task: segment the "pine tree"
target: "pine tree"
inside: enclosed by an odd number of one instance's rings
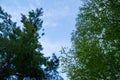
[[[16,26],[16,23],[11,20],[11,16],[2,10],[1,6],[0,9],[0,80],[2,80],[15,76],[18,78],[16,79],[22,80],[25,78],[40,80],[57,80],[50,77],[55,75],[50,73],[54,72],[52,71],[56,72],[59,65],[59,61],[57,57],[54,54],[54,56],[50,61],[50,58],[46,57],[45,58],[42,52],[41,54],[41,50],[43,49],[41,44],[38,40],[44,35],[43,31],[40,36],[40,31],[42,31],[42,26],[43,21],[41,19],[43,12],[42,8],[30,11],[28,16],[21,14],[22,15],[21,22],[23,25],[22,27]],[[59,76],[59,72],[58,75],[55,77]],[[49,75],[49,78],[48,76]]]

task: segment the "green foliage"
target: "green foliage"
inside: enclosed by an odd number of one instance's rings
[[[63,50],[61,53],[65,54],[61,57],[61,59],[63,63],[63,67],[64,71],[68,74],[68,77],[72,80],[119,80],[120,78],[120,13],[120,1],[118,0],[88,0],[80,9],[80,11],[76,20],[77,21],[76,25],[76,29],[72,34],[72,49],[67,52],[66,53],[64,49]],[[72,60],[70,62],[66,61],[68,60]]]
[[[18,79],[22,80],[27,77],[31,78],[32,79],[34,78],[38,80],[54,80],[58,80],[61,78],[58,74],[57,69],[59,65],[59,61],[55,55],[50,60],[48,57],[44,57],[43,54],[42,52],[41,54],[42,46],[38,40],[42,36],[45,34],[43,33],[42,32],[40,36],[39,34],[41,33],[39,32],[42,28],[42,23],[44,22],[40,19],[42,15],[43,12],[42,9],[36,9],[36,11],[30,11],[28,17],[26,15],[22,14],[21,21],[23,25],[23,28],[16,26],[16,23],[11,21],[11,16],[2,10],[1,6],[0,8],[0,80],[3,80],[8,78],[13,75],[17,76],[18,78]],[[56,79],[54,79],[54,77],[56,74]],[[59,76],[59,79],[57,79],[58,78]]]

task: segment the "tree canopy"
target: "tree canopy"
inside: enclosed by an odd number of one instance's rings
[[[4,80],[14,76],[16,76],[17,79],[22,80],[25,78],[28,78],[38,80],[63,80],[63,79],[59,74],[57,70],[57,69],[59,65],[59,59],[55,56],[57,55],[53,54],[52,58],[48,57],[44,57],[43,53],[41,53],[42,48],[43,49],[41,44],[38,40],[44,35],[42,27],[43,20],[42,22],[41,17],[43,13],[43,12],[42,8],[30,11],[28,15],[28,16],[21,14],[22,15],[21,20],[21,22],[23,26],[17,26],[16,23],[11,20],[11,15],[10,15],[7,13],[0,7],[0,80]]]
[[[76,21],[76,30],[72,32],[72,36],[71,40],[72,42],[72,46],[71,48],[67,53],[64,48],[61,52],[63,55],[61,58],[62,63],[63,67],[63,72],[64,70],[67,74],[70,80],[119,80],[120,78],[120,1],[118,0],[87,0],[82,7],[80,7],[79,13],[77,18]]]

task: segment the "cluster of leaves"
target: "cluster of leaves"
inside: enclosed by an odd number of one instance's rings
[[[38,31],[43,30],[42,25],[43,21],[40,19],[42,15],[43,12],[42,9],[36,9],[36,11],[30,11],[28,17],[26,15],[22,14],[22,16],[21,21],[23,25],[22,27],[16,26],[16,23],[11,20],[11,16],[2,10],[1,6],[0,8],[0,80],[3,80],[8,78],[12,76],[16,76],[18,80],[19,79],[22,80],[27,77],[31,78],[29,79],[46,80],[63,80],[59,75],[59,74],[57,71],[57,69],[59,65],[59,61],[57,57],[56,57],[54,53],[53,56],[51,59],[43,56],[43,53],[41,53],[42,47],[42,46],[38,40],[41,39],[39,38],[45,34],[43,33],[42,32],[40,36],[39,34],[41,33]]]
[[[80,9],[80,11],[76,20],[77,22],[76,26],[76,30],[72,33],[72,47],[67,53],[63,48],[62,53],[64,54],[61,58],[61,59],[63,63],[63,69],[66,73],[67,71],[68,77],[72,80],[119,80],[120,78],[120,0],[88,0]],[[70,60],[72,61],[67,61]],[[67,66],[67,70],[66,68]]]

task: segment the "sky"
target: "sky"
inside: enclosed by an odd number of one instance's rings
[[[70,47],[71,45],[70,38],[71,40],[71,32],[75,29],[75,25],[76,21],[75,20],[79,11],[79,7],[80,7],[82,3],[81,0],[0,0],[0,5],[4,10],[4,11],[8,13],[12,16],[12,19],[15,23],[16,21],[18,26],[20,26],[22,24],[20,23],[21,15],[19,14],[24,13],[22,14],[27,14],[27,12],[31,10],[35,10],[37,8],[43,8],[43,12],[44,12],[42,17],[43,21],[43,27],[45,30],[45,35],[39,40],[41,43],[43,47],[43,51],[42,51],[45,55],[46,56],[51,56],[53,52],[54,53],[58,56],[60,55],[60,51],[62,47]]]

